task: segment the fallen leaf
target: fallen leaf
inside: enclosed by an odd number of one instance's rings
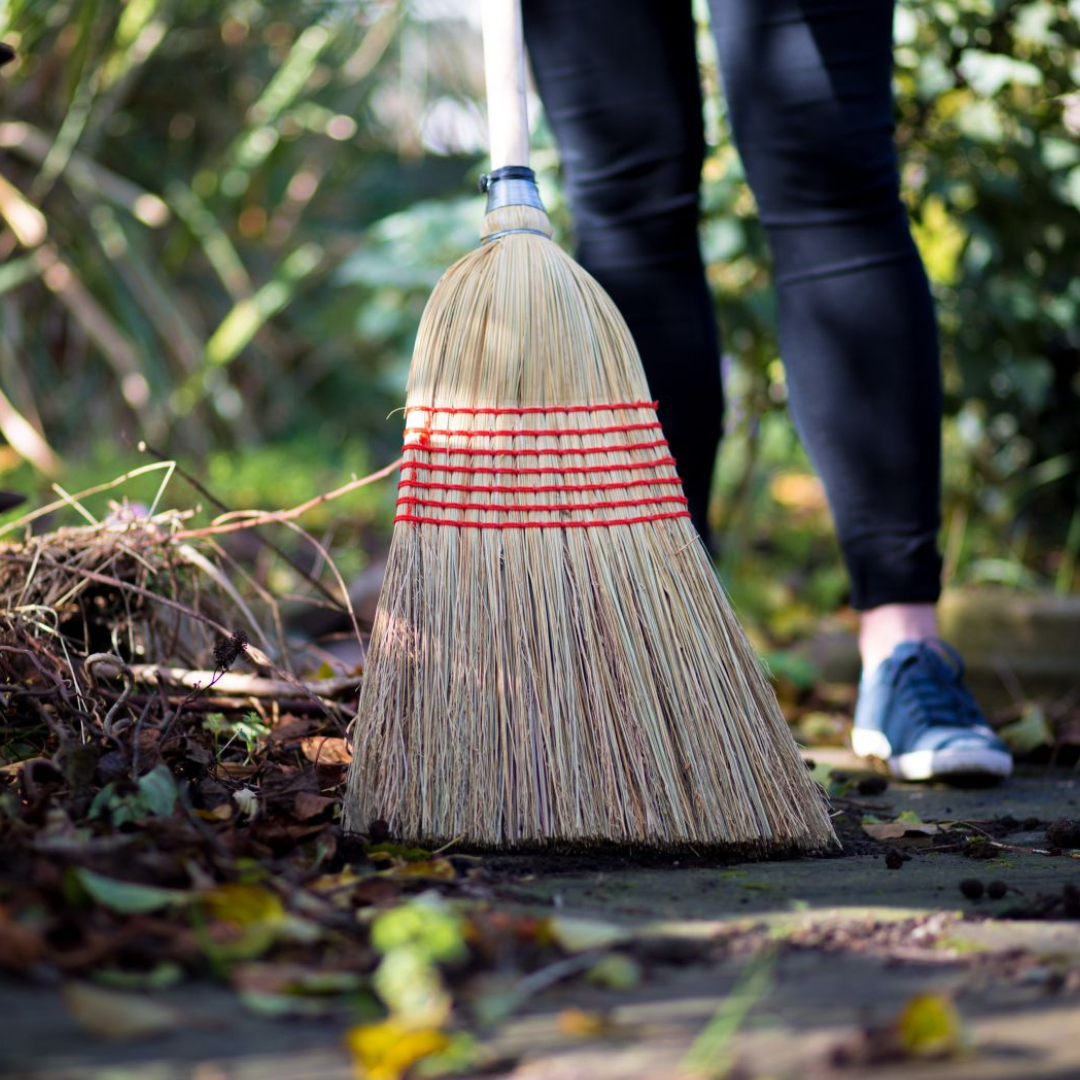
[[[1054,733],[1047,720],[1044,709],[1040,705],[1031,704],[1019,719],[1001,728],[999,734],[1012,750],[1025,755],[1044,746],[1052,746],[1055,741]]]
[[[103,907],[121,914],[130,914],[150,912],[174,905],[189,903],[195,898],[195,894],[186,892],[111,879],[84,868],[76,868],[73,872],[76,879],[90,897]]]
[[[300,740],[301,751],[311,761],[321,765],[340,764],[349,764],[353,758],[346,740],[340,737],[312,736]]]
[[[152,814],[159,816],[166,816],[171,814],[177,800],[179,793],[175,779],[167,766],[163,764],[159,764],[138,779],[137,786],[147,807]]]
[[[560,1032],[578,1038],[599,1038],[609,1035],[615,1030],[615,1026],[607,1015],[600,1012],[571,1008],[560,1011],[557,1021]]]
[[[112,1041],[131,1041],[162,1035],[188,1025],[191,1019],[178,1008],[151,999],[144,993],[135,994],[103,989],[80,983],[68,983],[61,989],[61,996],[68,1014],[90,1037]]]
[[[611,947],[627,940],[630,936],[629,932],[622,927],[599,920],[565,916],[551,916],[548,921],[548,930],[553,941],[566,951],[571,953]]]
[[[332,897],[346,892],[363,879],[350,868],[345,868],[344,870],[331,874],[323,874],[308,883],[307,889],[316,895]]]
[[[428,861],[407,862],[386,872],[392,877],[425,877],[446,880],[453,880],[456,876],[456,871],[448,859],[442,858],[436,858]]]
[[[614,990],[625,990],[633,988],[640,982],[642,974],[640,965],[632,958],[619,953],[613,953],[604,956],[586,972],[585,981]]]
[[[937,834],[940,828],[936,824],[924,823],[914,823],[898,821],[885,823],[864,823],[862,827],[865,833],[874,839],[881,841],[895,840],[910,837],[929,837]]]
[[[304,791],[300,791],[296,796],[294,803],[294,814],[298,820],[305,821],[318,817],[335,805],[336,799]]]
[[[450,1037],[443,1030],[427,1027],[413,1027],[397,1021],[389,1020],[382,1023],[355,1026],[346,1033],[345,1042],[353,1060],[358,1080],[400,1080],[411,1067],[421,1060],[443,1051],[450,1046]]]
[[[220,921],[242,926],[260,923],[274,923],[283,921],[286,917],[285,908],[279,896],[270,890],[258,885],[235,883],[222,885],[201,895],[201,902],[211,916]]]
[[[907,1053],[914,1057],[945,1057],[955,1055],[963,1046],[963,1032],[960,1017],[953,1000],[948,994],[918,994],[908,1001],[897,1020],[897,1028],[900,1044]]]

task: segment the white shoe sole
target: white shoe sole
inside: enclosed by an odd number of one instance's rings
[[[960,776],[983,776],[999,778],[1009,777],[1013,770],[1013,761],[1010,753],[986,748],[956,748],[951,749],[915,751],[889,758],[887,764],[892,774],[899,779],[918,781]]]
[[[889,742],[880,731],[855,728],[851,734],[852,748],[859,757],[875,758],[886,763],[892,775],[900,779],[915,781],[960,775],[975,776],[982,775],[1000,778],[1008,777],[1013,772],[1013,761],[1010,753],[985,747],[962,747],[910,752],[893,756]]]

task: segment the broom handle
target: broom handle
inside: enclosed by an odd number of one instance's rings
[[[512,165],[529,166],[529,136],[526,106],[525,77],[525,59],[520,0],[482,0],[482,22],[491,160],[492,170]]]

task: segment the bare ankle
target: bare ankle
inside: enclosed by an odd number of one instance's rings
[[[859,646],[864,673],[872,670],[891,655],[897,646],[907,641],[919,641],[938,636],[936,605],[928,604],[888,604],[866,610],[861,613],[859,636]]]

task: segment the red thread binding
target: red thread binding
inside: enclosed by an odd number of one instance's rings
[[[427,438],[434,436],[495,437],[553,437],[590,435],[662,429],[658,422],[589,428],[571,429],[517,429],[471,430],[420,428],[407,428],[404,433],[406,438],[411,435]]]
[[[538,414],[557,414],[647,409],[655,410],[658,406],[657,401],[643,402],[616,403],[593,405],[491,408],[463,408],[414,405],[406,407],[404,411],[406,415],[414,411],[422,411],[432,413],[444,413],[450,415],[515,415]]]
[[[560,466],[529,468],[511,468],[468,467],[461,465],[443,464],[406,461],[401,464],[402,471],[408,469],[476,475],[505,476],[534,475],[607,473],[614,471],[650,469],[676,465],[676,460],[669,456],[652,461],[623,463],[616,466],[605,465],[568,467]]]
[[[451,526],[463,528],[492,529],[557,528],[579,528],[608,527],[690,517],[689,511],[680,511],[609,520],[564,521],[552,522],[476,522],[450,519],[432,518],[408,514],[395,516],[394,522]]]
[[[568,456],[602,454],[618,454],[636,450],[651,449],[667,446],[666,440],[660,439],[655,441],[640,443],[631,443],[619,446],[539,449],[535,448],[495,449],[455,448],[427,446],[421,443],[405,443],[403,447],[404,452],[410,450],[452,455],[489,456]],[[618,468],[622,466],[611,466],[608,468]]]
[[[581,492],[597,490],[609,490],[658,485],[677,485],[682,482],[676,477],[666,477],[641,480],[620,481],[594,484],[519,486],[475,486],[464,484],[445,484],[425,482],[404,479],[399,482],[398,489],[409,488],[425,490],[456,491],[486,494],[484,493],[532,494],[552,492]]]
[[[534,513],[539,512],[580,511],[636,507],[668,503],[687,505],[687,498],[680,496],[664,496],[647,499],[605,501],[577,504],[536,504],[530,505],[508,504],[461,503],[412,497],[399,498],[397,503],[398,507],[411,505],[418,506],[426,506],[464,511],[503,512]]]

